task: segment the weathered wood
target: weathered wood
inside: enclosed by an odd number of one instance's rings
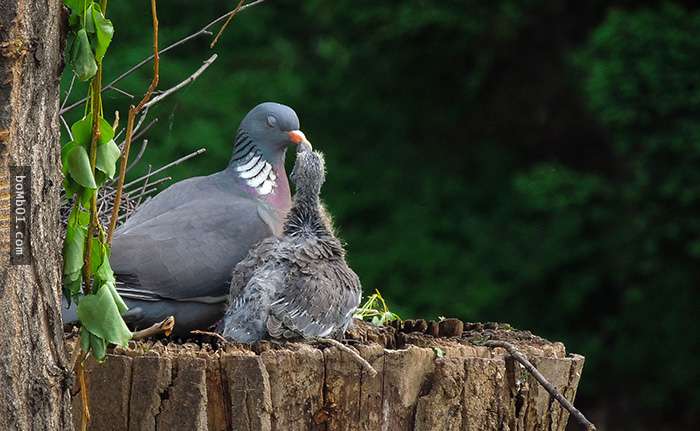
[[[60,312],[61,244],[58,216],[59,190],[61,186],[58,110],[59,106],[59,79],[62,68],[62,1],[26,1],[2,0],[0,4],[0,307],[0,424],[1,430],[64,430],[72,427],[69,385],[71,374],[64,346]],[[10,234],[17,221],[11,217],[12,201],[17,208],[19,200],[13,199],[10,190],[14,188],[17,178],[9,172],[14,165],[31,168],[31,176],[19,183],[27,199],[22,206],[27,224],[20,223],[21,239]],[[11,264],[10,253],[18,239],[24,240],[26,261],[19,265]]]
[[[230,344],[216,350],[207,345],[187,344],[134,343],[131,348],[110,356],[105,365],[89,365],[90,399],[99,415],[107,407],[117,411],[92,420],[90,430],[124,429],[124,423],[111,415],[127,411],[129,430],[293,430],[362,431],[445,430],[449,431],[502,430],[517,431],[565,429],[568,415],[530,375],[502,349],[476,345],[454,335],[447,338],[434,338],[414,331],[406,334],[384,329],[365,334],[360,330],[352,335],[357,338],[382,340],[388,345],[405,344],[403,349],[389,349],[377,343],[359,342],[354,347],[378,372],[373,378],[346,352],[325,345],[313,346],[301,343],[261,343],[253,348]],[[567,356],[562,343],[551,343],[527,333],[497,329],[477,329],[495,337],[504,337],[516,343],[543,375],[569,399],[573,401],[583,366],[583,356]],[[411,329],[420,328],[427,332],[430,326],[414,322]],[[107,381],[127,380],[131,376],[130,383],[108,385]],[[473,328],[464,332],[464,336],[476,336]],[[94,391],[114,393],[96,395]]]

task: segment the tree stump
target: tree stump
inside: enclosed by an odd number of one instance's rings
[[[262,342],[252,346],[219,343],[206,337],[182,344],[153,341],[133,343],[126,349],[116,348],[102,365],[89,360],[87,367],[92,430],[285,430],[512,430],[564,430],[569,416],[530,375],[501,348],[491,349],[478,344],[487,339],[505,340],[515,344],[560,392],[573,402],[584,363],[583,356],[567,354],[562,343],[548,341],[503,325],[423,322],[400,328],[375,328],[358,321],[348,335],[357,350],[378,372],[373,378],[347,353],[335,347],[302,343],[277,343]],[[435,327],[454,332],[449,336],[432,336]],[[73,409],[81,409],[81,396],[73,396]],[[81,415],[74,415],[77,424]]]

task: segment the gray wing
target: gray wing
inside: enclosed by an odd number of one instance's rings
[[[271,305],[266,325],[269,333],[273,338],[289,338],[295,336],[301,336],[306,338],[336,336],[341,335],[352,320],[352,315],[360,303],[361,288],[359,279],[343,260],[321,260],[305,266],[294,265],[288,273],[285,288],[278,295]]]
[[[222,302],[227,296],[231,268],[245,257],[250,247],[259,241],[272,235],[273,230],[260,216],[262,202],[214,189],[203,195],[192,195],[189,200],[174,207],[170,205],[168,211],[149,210],[133,222],[129,221],[115,236],[112,248],[111,262],[118,279],[118,290],[124,297],[145,300],[159,300],[164,298],[205,302]]]

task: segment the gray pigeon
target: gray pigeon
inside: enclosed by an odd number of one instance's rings
[[[223,320],[223,336],[237,342],[252,343],[268,336],[275,338],[289,338],[342,337],[352,319],[352,315],[360,303],[361,289],[359,278],[346,263],[344,247],[336,237],[319,199],[319,193],[325,177],[323,154],[312,151],[307,141],[299,144],[295,166],[290,176],[296,187],[293,206],[286,218],[283,236],[265,239],[252,249],[247,257],[236,266],[232,275],[229,305]]]
[[[250,248],[264,238],[281,234],[282,222],[291,205],[291,197],[284,165],[287,146],[305,140],[296,114],[290,107],[270,102],[258,105],[245,116],[236,135],[233,155],[227,169],[208,176],[190,178],[172,185],[142,206],[115,232],[110,260],[117,279],[117,289],[129,307],[124,320],[132,327],[145,328],[171,315],[175,316],[175,334],[182,335],[193,329],[205,329],[221,318],[225,310],[231,268],[247,255]]]

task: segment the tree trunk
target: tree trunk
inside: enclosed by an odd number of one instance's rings
[[[60,312],[61,244],[58,215],[59,191],[61,184],[58,112],[59,106],[59,79],[62,68],[62,1],[0,0],[0,155],[0,430],[64,430],[72,428],[69,385],[71,376],[64,344]]]
[[[563,343],[552,343],[527,333],[498,327],[452,331],[450,336],[434,337],[415,331],[421,327],[412,327],[409,333],[396,332],[391,328],[363,328],[347,335],[355,340],[357,351],[378,371],[374,377],[368,374],[351,356],[335,347],[317,346],[301,343],[272,344],[263,342],[252,347],[229,344],[216,348],[201,342],[181,344],[154,342],[132,343],[129,349],[115,349],[104,364],[88,363],[90,409],[94,415],[89,429],[96,431],[140,430],[205,431],[245,430],[250,431],[329,431],[333,430],[440,431],[564,431],[569,414],[501,348],[491,349],[477,344],[487,338],[509,341],[516,345],[551,383],[570,401],[574,399],[584,362],[583,356],[566,354]],[[81,407],[81,395],[73,398],[75,412]]]

